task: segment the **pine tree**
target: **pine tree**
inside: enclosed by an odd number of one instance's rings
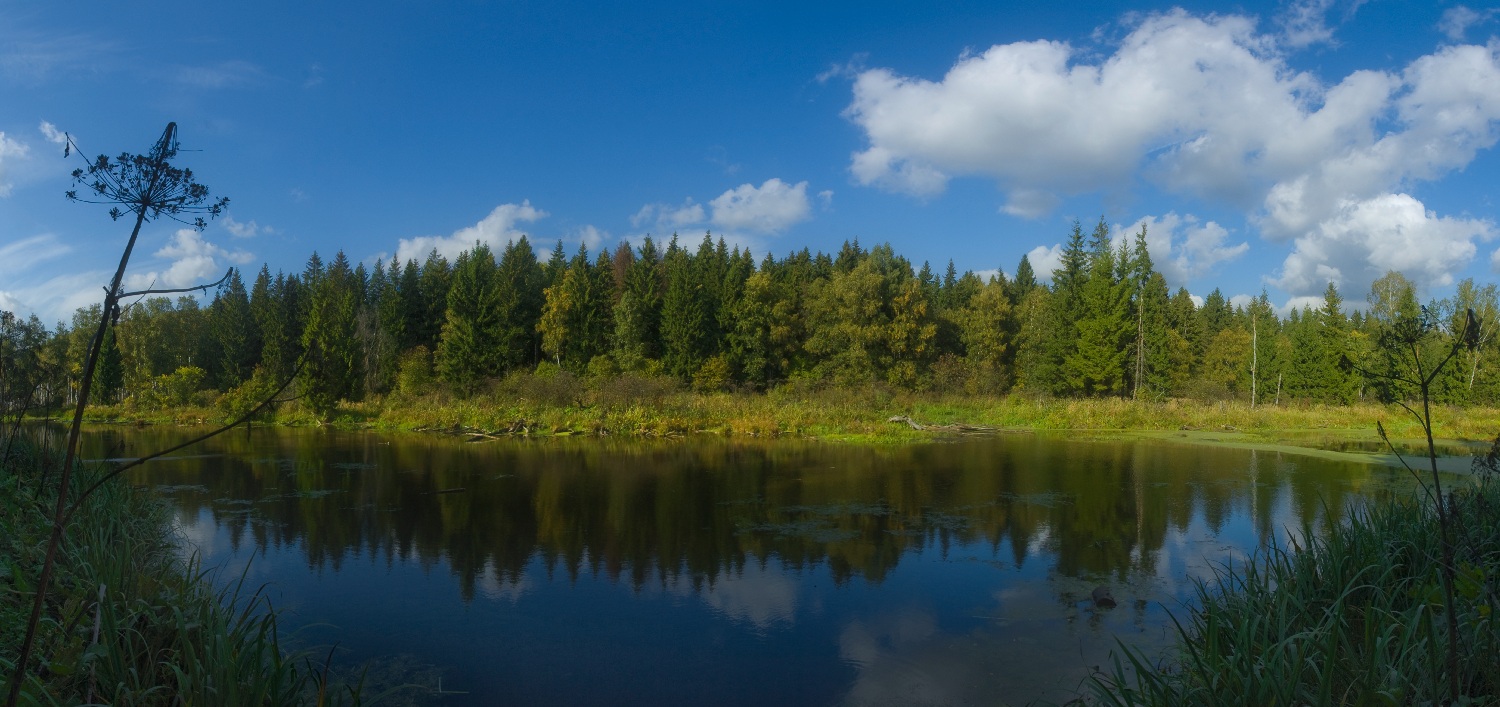
[[[708,356],[707,327],[708,311],[697,280],[698,268],[694,267],[693,258],[680,248],[675,248],[675,240],[669,249],[664,265],[667,284],[663,298],[660,331],[662,350],[662,361],[667,371],[673,375],[685,377],[697,371]]]
[[[100,403],[109,404],[118,402],[123,385],[124,371],[121,354],[116,338],[115,327],[111,326],[106,329],[100,351],[95,376],[92,382],[91,396]]]
[[[640,246],[638,257],[633,258],[625,277],[625,287],[614,313],[614,356],[623,370],[642,370],[647,362],[660,357],[660,326],[662,302],[662,271],[660,256],[652,239],[648,235]]]
[[[302,334],[304,361],[301,377],[301,388],[309,405],[318,416],[327,418],[339,401],[356,398],[361,389],[363,352],[359,350],[356,332],[358,304],[357,284],[345,256],[341,250],[326,271],[314,278],[318,285],[310,291],[306,326]]]
[[[412,345],[422,345],[433,351],[437,349],[443,324],[446,320],[447,297],[452,277],[450,263],[433,248],[429,253],[420,270],[415,307],[418,316],[415,321],[408,321],[413,339]]]
[[[222,287],[209,311],[209,331],[216,340],[220,359],[217,383],[220,389],[229,389],[249,379],[261,356],[261,334],[238,269],[232,269],[228,282]]]
[[[538,326],[542,339],[542,350],[565,368],[577,372],[586,370],[593,357],[607,353],[608,337],[612,324],[609,289],[610,261],[603,252],[596,264],[590,264],[586,247],[581,246],[560,281],[545,291],[545,302]]]
[[[1082,317],[1077,321],[1077,339],[1075,348],[1064,360],[1067,388],[1085,395],[1117,395],[1125,392],[1125,365],[1128,353],[1126,344],[1133,329],[1128,310],[1128,285],[1115,281],[1116,256],[1109,247],[1107,233],[1101,236],[1096,232],[1089,273],[1083,289]]]
[[[445,320],[435,358],[439,378],[466,396],[473,395],[481,381],[499,374],[503,362],[502,338],[504,327],[504,311],[501,306],[496,262],[488,245],[477,243],[473,249],[460,254],[453,269],[448,295]]]

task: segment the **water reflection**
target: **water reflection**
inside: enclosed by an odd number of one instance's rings
[[[337,640],[375,655],[395,643],[449,669],[449,684],[465,684],[475,705],[503,699],[532,704],[592,702],[863,704],[947,704],[1068,698],[1090,666],[1105,664],[1115,636],[1143,646],[1165,642],[1165,611],[1188,596],[1188,580],[1301,526],[1400,480],[1384,468],[1268,453],[1144,442],[1077,442],[1027,436],[905,447],[865,447],[799,442],[753,443],[719,439],[653,443],[602,440],[468,443],[444,438],[294,430],[257,430],[216,439],[192,457],[152,462],[131,478],[169,494],[186,536],[213,562],[259,558],[257,572],[281,585],[301,618],[341,625]],[[105,430],[90,437],[94,457],[129,456],[165,446],[180,437],[175,429]],[[619,665],[642,663],[576,680],[578,665],[604,656]],[[1098,583],[1112,586],[1118,609],[1097,610],[1088,595]],[[493,635],[510,636],[516,645],[494,646]]]

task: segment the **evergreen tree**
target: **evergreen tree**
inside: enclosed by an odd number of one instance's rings
[[[92,381],[91,395],[94,400],[106,404],[118,402],[123,385],[124,371],[120,349],[116,340],[115,327],[111,326],[106,329],[97,362],[95,375]],[[9,311],[3,314],[10,315]]]
[[[500,371],[534,366],[540,357],[540,342],[537,326],[543,306],[546,275],[526,236],[508,244],[501,256],[495,278],[497,306],[502,318],[497,342]]]
[[[751,275],[745,283],[743,295],[735,304],[734,327],[730,335],[730,351],[735,369],[741,371],[745,382],[763,389],[787,376],[796,357],[803,334],[795,297],[789,280],[777,276],[764,265],[761,270]]]
[[[442,326],[446,320],[447,299],[452,277],[450,263],[433,248],[421,267],[417,287],[416,310],[419,316],[416,321],[408,321],[413,339],[412,345],[426,346],[429,351],[435,351],[439,343]]]
[[[545,303],[538,327],[542,340],[543,351],[565,368],[577,372],[585,371],[593,357],[607,353],[607,345],[611,322],[609,283],[610,262],[606,254],[602,253],[597,264],[590,264],[586,247],[582,245],[559,282],[545,291]]]
[[[341,250],[331,265],[314,279],[318,283],[310,292],[306,325],[302,333],[304,360],[300,385],[309,405],[318,416],[326,418],[335,408],[338,401],[355,398],[361,390],[363,352],[359,350],[357,334],[358,291],[353,272]]]
[[[1072,352],[1064,359],[1067,389],[1086,395],[1118,395],[1125,391],[1125,366],[1128,352],[1126,344],[1134,328],[1128,316],[1128,284],[1115,281],[1115,253],[1109,248],[1107,235],[1096,231],[1089,273],[1083,289],[1082,317],[1077,321],[1077,340]]]
[[[624,370],[640,370],[646,366],[646,362],[660,357],[660,326],[662,302],[662,271],[660,256],[652,239],[648,235],[640,246],[638,257],[633,258],[625,277],[625,287],[614,313],[614,349],[616,361]]]
[[[1038,286],[1033,267],[1029,260],[1029,256],[1023,254],[1007,292],[1012,305],[1018,305],[1032,289]]]
[[[218,384],[220,388],[227,390],[247,380],[260,360],[261,350],[261,335],[251,305],[238,269],[232,269],[229,279],[215,298],[209,313],[209,331],[216,340],[220,359]]]
[[[667,371],[673,375],[685,377],[695,373],[709,355],[708,326],[708,310],[697,279],[699,269],[694,267],[693,258],[680,248],[675,248],[675,241],[667,254],[664,265],[667,283],[663,298],[660,331],[662,350],[662,361]]]
[[[473,395],[482,380],[498,375],[502,367],[503,353],[504,311],[501,307],[496,263],[488,246],[477,242],[473,249],[460,254],[453,269],[441,339],[435,355],[436,368],[440,378],[465,396]]]

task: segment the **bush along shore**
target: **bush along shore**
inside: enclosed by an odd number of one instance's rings
[[[1178,625],[1181,640],[1177,651],[1158,663],[1123,646],[1111,668],[1093,678],[1093,702],[1108,705],[1384,705],[1495,704],[1500,697],[1500,608],[1500,485],[1489,479],[1481,479],[1450,494],[1448,504],[1454,539],[1455,586],[1453,611],[1457,619],[1459,660],[1447,660],[1448,625],[1440,577],[1439,522],[1431,498],[1422,495],[1403,501],[1376,502],[1353,514],[1346,524],[1317,529],[1308,528],[1241,565],[1222,568],[1211,581],[1198,583],[1196,602]],[[1457,700],[1449,692],[1456,682]]]
[[[1254,442],[1317,443],[1320,434],[1374,438],[1374,422],[1383,419],[1393,438],[1418,439],[1422,432],[1400,408],[1373,403],[1340,404],[1294,403],[1250,405],[1243,401],[1176,399],[1151,400],[1054,398],[1045,396],[918,393],[879,385],[841,387],[791,383],[763,392],[697,392],[670,378],[622,374],[606,377],[579,377],[553,367],[537,373],[513,373],[468,396],[439,391],[416,394],[398,392],[340,404],[329,415],[319,415],[297,398],[259,417],[257,422],[297,426],[329,425],[346,429],[446,431],[488,436],[608,435],[612,436],[669,437],[704,433],[756,437],[798,436],[850,441],[909,442],[957,432],[1084,430],[1106,434],[1124,431],[1191,431],[1234,432]],[[234,419],[248,410],[251,399],[226,394],[214,400],[168,406],[129,405],[90,406],[89,421],[173,424],[208,424]],[[1451,440],[1486,441],[1500,425],[1500,409],[1475,406],[1440,410],[1438,437]]]
[[[68,524],[38,634],[36,651],[20,690],[19,705],[95,704],[181,705],[359,704],[360,691],[346,683],[331,687],[326,657],[287,650],[268,600],[241,578],[218,589],[211,570],[205,570],[174,534],[166,506],[148,492],[117,482],[105,484],[87,500]],[[55,502],[57,459],[23,437],[0,439],[0,563],[0,667],[7,692],[32,602],[51,522],[48,511]],[[75,478],[86,488],[96,470],[81,468]]]

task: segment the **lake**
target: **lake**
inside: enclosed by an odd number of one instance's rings
[[[943,705],[1061,703],[1077,695],[1094,666],[1107,667],[1117,640],[1158,655],[1172,640],[1168,611],[1183,614],[1195,579],[1342,513],[1350,503],[1408,487],[1400,471],[1377,465],[1164,441],[1075,441],[1064,436],[1008,435],[917,445],[867,446],[801,440],[757,441],[711,437],[664,441],[581,439],[467,441],[442,436],[260,428],[223,435],[176,457],[149,463],[128,477],[168,498],[183,536],[223,585],[244,575],[284,612],[282,628],[304,646],[337,646],[334,663],[348,671],[368,663],[372,683],[417,682],[430,689],[418,702],[438,704],[861,705]],[[137,457],[186,438],[191,431],[169,428],[93,428],[85,455],[93,459]],[[1108,586],[1118,606],[1096,607],[1090,592]]]

